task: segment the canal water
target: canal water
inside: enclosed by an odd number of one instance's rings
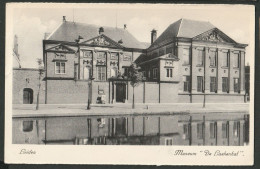
[[[249,140],[249,116],[242,113],[205,113],[201,114],[173,114],[129,115],[93,116],[95,115],[88,116],[84,115],[80,116],[48,117],[13,117],[12,129],[13,131],[13,144],[39,144],[86,145],[188,145],[203,145],[240,146],[248,144]]]

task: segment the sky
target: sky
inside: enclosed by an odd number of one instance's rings
[[[123,28],[123,24],[127,24],[127,30],[136,38],[142,42],[150,42],[150,34],[152,29],[157,29],[157,37],[172,23],[182,18],[206,21],[210,22],[226,34],[239,43],[244,43],[249,45],[246,50],[246,63],[250,62],[250,58],[254,57],[254,10],[253,6],[233,5],[196,5],[150,4],[65,4],[50,4],[46,3],[38,4],[25,4],[21,3],[19,4],[7,6],[8,11],[7,16],[10,20],[12,33],[9,35],[17,35],[18,37],[19,51],[22,67],[35,68],[37,67],[37,58],[42,58],[42,42],[45,32],[53,32],[62,22],[62,16],[65,16],[68,21],[87,23],[102,26],[119,27]]]

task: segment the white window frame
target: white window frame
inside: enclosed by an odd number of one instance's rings
[[[54,66],[55,72],[55,74],[62,74],[66,74],[66,62],[56,61]],[[61,73],[61,71],[58,73],[57,72],[57,65],[56,64],[59,63],[59,67],[61,68],[61,63],[64,63],[64,73]],[[62,69],[58,69],[60,70]]]
[[[97,70],[96,76],[97,76],[97,81],[106,81],[106,76],[107,72],[106,72],[106,67],[104,66],[97,66],[96,70]],[[104,71],[105,72],[100,73],[102,74],[104,73],[105,75],[104,79],[101,78],[101,79],[98,78],[99,76],[100,71],[99,73],[98,69],[100,68],[101,69],[105,69]],[[100,78],[101,77],[103,76],[100,76]]]

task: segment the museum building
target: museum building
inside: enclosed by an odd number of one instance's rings
[[[141,69],[144,79],[135,89],[135,101],[139,103],[185,103],[202,102],[204,98],[206,102],[245,102],[245,50],[246,44],[237,43],[209,22],[181,19],[171,24],[157,39],[157,30],[151,30],[151,44],[140,42],[132,35],[127,30],[127,24],[123,28],[99,26],[68,21],[63,16],[63,21],[60,26],[43,41],[43,57],[45,72],[42,82],[41,96],[40,103],[51,104],[87,103],[88,99],[93,103],[121,103],[132,102],[133,89],[130,84],[128,76],[129,67],[132,62],[136,62]],[[30,103],[35,103],[35,98],[25,97],[24,88],[29,88],[27,83],[27,87],[20,85],[14,88],[13,93],[14,103],[29,103],[23,99],[31,99]],[[21,79],[15,77],[22,76],[18,72],[24,68],[15,68],[13,72],[15,79]],[[25,77],[23,78],[31,81],[35,79],[29,79]]]

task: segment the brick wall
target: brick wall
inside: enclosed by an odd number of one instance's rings
[[[31,104],[36,104],[37,100],[38,86],[39,80],[38,82],[39,74],[39,69],[15,68],[13,70],[13,81],[12,86],[13,84],[13,90],[12,94],[13,94],[12,98],[13,104],[23,104],[23,97],[24,89],[28,88],[33,90],[33,103]],[[41,81],[40,95],[39,99],[39,103],[44,104],[45,100],[45,82],[43,79],[45,76],[43,73]]]
[[[48,80],[47,83],[47,104],[66,104],[87,103],[88,97],[88,82],[86,81],[63,80],[62,80]]]

